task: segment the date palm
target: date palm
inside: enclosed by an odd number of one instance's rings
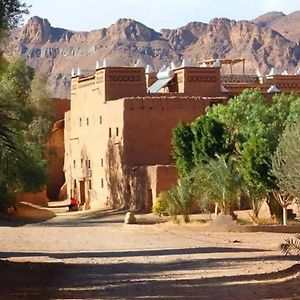
[[[281,243],[281,249],[285,255],[293,254],[300,255],[300,234],[297,234],[294,239],[292,238],[285,239],[285,241],[282,245]]]
[[[210,159],[206,164],[202,164],[197,166],[194,171],[195,182],[199,196],[202,198],[207,199],[213,203],[217,203],[222,213],[225,214],[234,216],[234,210],[238,203],[242,186],[242,180],[241,176],[237,170],[235,162],[230,158],[226,161],[225,156],[217,156],[216,159]]]

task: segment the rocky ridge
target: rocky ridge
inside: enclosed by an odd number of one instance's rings
[[[84,73],[93,72],[95,68],[95,62],[107,57],[117,65],[132,65],[140,58],[144,64],[151,64],[157,69],[163,64],[173,61],[178,64],[183,57],[187,57],[195,64],[202,59],[219,58],[232,58],[241,57],[246,58],[246,68],[249,73],[254,73],[258,67],[262,72],[266,72],[272,67],[293,72],[299,67],[300,51],[299,44],[269,27],[273,20],[282,18],[283,14],[276,13],[251,21],[236,21],[223,18],[215,19],[208,23],[192,22],[178,29],[163,29],[158,32],[134,20],[128,19],[121,19],[107,28],[85,32],[76,32],[65,29],[52,27],[48,20],[33,16],[24,27],[12,31],[8,42],[9,46],[6,50],[6,55],[20,55],[26,59],[29,65],[48,76],[52,91],[52,96],[69,98],[70,80],[70,70],[75,67],[80,67]]]

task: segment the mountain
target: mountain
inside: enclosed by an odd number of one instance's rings
[[[300,43],[300,10],[287,15],[286,15],[281,12],[270,12],[266,14],[262,15],[257,18],[252,21],[257,24],[274,30],[278,32],[284,36],[288,39]]]
[[[246,68],[249,73],[254,73],[257,68],[266,73],[272,66],[293,71],[299,65],[300,47],[295,41],[290,40],[279,33],[269,28],[270,20],[276,19],[277,14],[273,14],[270,18],[265,17],[258,21],[236,21],[223,18],[215,19],[208,23],[193,22],[177,29],[163,29],[158,32],[136,21],[129,19],[121,19],[107,28],[85,32],[76,32],[65,29],[52,27],[48,20],[33,16],[24,27],[12,31],[10,35],[7,48],[5,52],[7,56],[20,55],[26,59],[29,65],[33,67],[38,71],[47,75],[52,88],[52,94],[56,97],[69,97],[70,85],[70,79],[69,75],[72,68],[80,67],[83,73],[93,73],[97,59],[102,61],[106,57],[116,65],[133,65],[139,57],[145,64],[151,64],[157,69],[162,65],[173,61],[178,64],[184,56],[196,64],[202,59],[219,58],[232,58],[241,57],[246,58]]]

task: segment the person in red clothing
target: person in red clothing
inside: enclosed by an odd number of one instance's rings
[[[69,206],[69,211],[76,211],[78,210],[79,202],[75,197],[71,197],[71,202]]]

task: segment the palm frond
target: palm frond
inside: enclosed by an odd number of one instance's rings
[[[299,234],[294,237],[296,238],[289,238],[285,239],[285,242],[280,245],[282,251],[285,255],[289,255],[293,254],[300,255],[300,234]]]

